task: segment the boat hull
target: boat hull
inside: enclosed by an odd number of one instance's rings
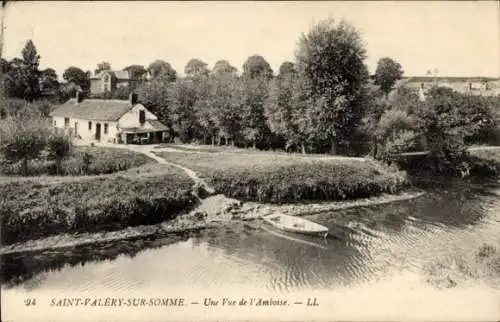
[[[323,226],[301,218],[295,218],[291,216],[285,215],[272,215],[263,217],[264,222],[270,225],[279,230],[291,233],[301,234],[305,235],[326,237],[328,233],[328,228]]]

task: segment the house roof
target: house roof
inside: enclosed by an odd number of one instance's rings
[[[91,79],[100,79],[105,73],[109,72],[114,75],[117,79],[126,80],[130,79],[130,77],[128,71],[122,70],[117,70],[115,71],[102,71],[96,75],[91,77]]]
[[[160,121],[156,120],[146,120],[146,124],[147,123],[152,127],[150,128],[146,127],[146,128],[133,127],[125,128],[121,128],[122,131],[128,133],[144,133],[158,131],[167,131],[168,127],[161,123]]]
[[[74,98],[69,100],[51,112],[51,116],[67,117],[84,120],[107,121],[116,121],[133,107],[128,100],[114,100],[88,99],[84,100],[77,104]]]
[[[147,120],[148,123],[156,130],[160,131],[164,131],[168,130],[168,127],[164,125],[164,124],[157,120]]]

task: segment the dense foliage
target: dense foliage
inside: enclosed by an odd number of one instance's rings
[[[378,61],[377,66],[375,73],[375,84],[380,86],[380,88],[385,95],[387,96],[393,87],[397,80],[401,79],[403,72],[402,67],[399,63],[392,59],[388,57],[384,57]]]
[[[71,141],[67,141],[64,135],[58,134],[52,134],[49,139],[47,148],[44,155],[32,160],[28,162],[27,170],[23,170],[23,164],[20,162],[0,165],[0,174],[7,175],[20,175],[22,174],[32,176],[51,175],[75,176],[108,174],[126,170],[155,162],[154,160],[142,154],[123,149],[118,149],[94,147],[71,147]]]
[[[403,87],[397,90],[389,100],[382,99],[375,103],[369,113],[369,118],[365,120],[365,129],[370,132],[372,139],[377,145],[375,157],[389,161],[397,161],[398,153],[416,151],[428,151],[428,156],[426,162],[431,162],[434,170],[438,173],[463,176],[468,175],[471,165],[467,162],[468,154],[467,150],[468,144],[473,142],[475,137],[482,132],[491,131],[495,126],[495,110],[499,108],[492,98],[455,92],[448,88],[436,87],[429,89],[423,102],[414,91]]]
[[[170,135],[176,142],[249,147],[265,150],[285,150],[290,152],[362,155],[369,154],[378,159],[393,162],[399,153],[417,151],[430,151],[430,160],[438,172],[467,173],[467,165],[463,163],[468,144],[492,142],[500,137],[495,131],[495,109],[499,109],[500,97],[485,97],[456,92],[447,88],[433,88],[426,92],[425,99],[412,89],[404,86],[394,86],[403,73],[401,65],[392,58],[386,57],[379,60],[372,84],[365,63],[367,55],[360,33],[346,21],[335,22],[329,19],[318,23],[299,38],[294,61],[284,61],[275,75],[268,61],[262,56],[255,54],[245,59],[240,76],[228,60],[220,59],[215,63],[212,70],[199,58],[189,59],[184,68],[185,76],[179,76],[168,61],[158,59],[147,65],[134,64],[124,68],[141,81],[132,82],[130,87],[122,87],[92,97],[107,99],[127,99],[131,88],[137,93],[141,102],[156,115],[170,130]],[[33,43],[29,40],[22,52],[22,58],[16,58],[11,61],[1,61],[3,94],[10,98],[9,103],[0,105],[0,117],[24,114],[31,109],[42,116],[48,116],[51,105],[36,99],[31,106],[13,97],[29,100],[43,97],[44,89],[57,86],[57,75],[53,69],[38,70],[39,56]],[[62,75],[66,83],[60,84],[57,93],[60,101],[64,101],[79,91],[89,98],[90,72],[71,65]],[[94,72],[111,69],[111,63],[101,61]],[[33,88],[36,78],[40,87]]]

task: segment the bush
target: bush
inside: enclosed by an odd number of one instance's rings
[[[126,170],[144,165],[148,163],[153,163],[157,162],[143,154],[123,149],[117,148],[87,147],[75,147],[71,149],[71,154],[65,159],[61,161],[60,169],[57,173],[57,165],[53,161],[42,158],[31,160],[28,164],[28,170],[27,174],[31,176],[48,175],[52,175],[57,174],[65,176],[93,175],[108,174]],[[22,173],[22,164],[19,162],[12,164],[5,164],[0,167],[0,173],[7,175],[18,175]],[[59,138],[63,141],[57,144],[64,144],[63,138]]]
[[[47,142],[46,138],[49,132],[49,129],[46,121],[41,119],[31,118],[22,119],[10,117],[1,121],[0,128],[0,152],[3,158],[6,163],[13,163],[22,162],[22,175],[28,175],[28,164],[31,159],[37,158],[46,146]]]
[[[54,131],[48,138],[47,144],[48,156],[49,159],[55,160],[56,166],[56,174],[62,174],[62,160],[70,156],[73,147],[72,140],[68,135],[63,132],[59,131]]]

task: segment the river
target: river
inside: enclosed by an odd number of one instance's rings
[[[329,227],[337,235],[326,240],[294,236],[277,232],[257,221],[234,223],[225,226],[182,235],[155,237],[109,243],[98,247],[89,246],[30,254],[3,256],[2,306],[6,315],[13,320],[33,318],[36,310],[23,302],[28,298],[36,298],[38,308],[53,318],[81,320],[114,319],[119,314],[121,320],[187,319],[192,320],[249,318],[254,319],[310,319],[321,320],[344,319],[396,319],[469,320],[500,319],[500,188],[495,185],[475,185],[456,182],[431,189],[423,197],[389,204],[311,215],[306,218]],[[139,296],[185,297],[188,303],[199,302],[182,308],[115,309],[105,308],[86,309],[53,307],[50,302],[52,298],[72,297],[86,293],[92,296]],[[243,308],[203,307],[204,298],[231,297],[238,301],[259,296],[287,300],[292,306],[260,308],[247,306]],[[477,250],[488,244],[497,257],[482,259]],[[315,296],[320,306],[308,307],[304,303]]]

